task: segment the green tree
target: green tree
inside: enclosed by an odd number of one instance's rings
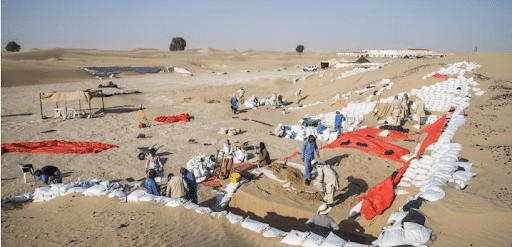
[[[16,43],[17,42],[11,41],[6,45],[5,49],[10,52],[19,52],[21,50],[21,46]]]
[[[302,45],[298,45],[296,48],[296,50],[299,54],[300,55],[304,50],[304,46]]]
[[[169,48],[170,51],[173,51],[184,50],[186,46],[186,41],[181,37],[176,37],[174,38],[173,38]]]

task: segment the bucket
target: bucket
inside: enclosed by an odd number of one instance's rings
[[[240,174],[238,173],[232,173],[231,175],[230,173],[230,178],[232,183],[238,183],[240,179]]]

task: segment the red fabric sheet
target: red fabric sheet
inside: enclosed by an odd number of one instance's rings
[[[351,132],[345,132],[335,141],[323,147],[324,148],[348,148],[360,150],[373,155],[403,163],[400,157],[410,153],[409,150],[390,143],[387,141],[394,141],[397,139],[408,139],[408,136],[397,131],[391,130],[389,135],[385,137],[377,136],[383,130],[372,127],[361,129]],[[384,154],[387,150],[392,150],[394,154],[388,155]],[[357,142],[367,144],[367,147],[363,146],[357,145]],[[341,145],[341,143],[350,141],[350,144],[346,145]],[[373,136],[373,138],[368,136],[368,135]]]
[[[236,164],[231,168],[230,173],[237,173],[241,171],[246,169],[249,170],[256,168],[257,166],[258,165],[247,162],[244,162],[242,163]]]
[[[5,143],[2,143],[2,154],[6,152],[15,152],[38,153],[83,153],[81,154],[90,153],[96,153],[113,147],[117,147],[116,145],[96,142],[74,142],[59,140],[46,140],[48,141],[36,142]]]
[[[390,206],[394,199],[394,186],[398,184],[403,175],[407,169],[412,159],[411,159],[401,167],[394,179],[390,176],[380,183],[369,190],[366,196],[360,197],[358,201],[364,200],[363,204],[360,211],[368,221],[372,219],[377,215],[380,215]],[[424,128],[421,132],[429,134],[428,135],[423,142],[415,158],[419,158],[426,148],[437,140],[443,131],[446,118],[446,114],[434,123]]]
[[[159,116],[154,118],[154,121],[157,122],[166,122],[170,123],[175,122],[188,122],[190,121],[190,117],[188,113],[184,113],[180,114],[172,116]]]
[[[438,78],[442,78],[446,80],[450,79],[449,78],[448,75],[446,75],[437,73],[432,76],[433,77]]]

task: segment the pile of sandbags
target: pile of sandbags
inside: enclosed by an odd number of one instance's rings
[[[213,156],[198,155],[198,156],[193,157],[187,162],[186,166],[187,170],[193,173],[198,183],[203,181],[205,180],[206,176],[211,175],[213,174],[215,166],[215,161]]]

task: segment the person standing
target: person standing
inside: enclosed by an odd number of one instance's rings
[[[146,161],[146,173],[151,169],[155,170],[156,174],[157,175],[155,176],[160,178],[164,176],[163,173],[163,166],[158,155],[156,154],[156,150],[155,148],[151,148],[149,151],[149,154]]]
[[[338,111],[336,111],[336,113],[334,125],[335,129],[337,132],[337,133],[338,138],[341,134],[342,130],[342,122],[346,120],[345,116]]]
[[[402,121],[404,119],[410,114],[409,109],[408,102],[408,98],[407,94],[404,94],[402,97],[401,104],[400,102],[401,111],[400,116]]]
[[[418,97],[417,101],[416,102],[416,108],[415,112],[416,118],[420,127],[426,122],[424,121],[426,116],[425,111],[425,104],[422,99]]]
[[[186,168],[182,167],[180,170],[180,172],[184,178],[188,186],[188,190],[187,199],[196,204],[198,204],[197,189],[197,184],[196,179],[193,173],[188,171]]]
[[[392,115],[394,122],[396,126],[401,126],[401,104],[397,96],[395,96],[393,102],[391,103],[392,109]]]
[[[240,104],[244,104],[245,102],[245,96],[244,98],[245,91],[242,86],[237,92],[239,95],[239,100]]]
[[[295,93],[296,101],[297,104],[299,104],[302,99],[302,88],[298,88]]]
[[[309,226],[314,226],[315,230],[314,232],[319,235],[325,237],[327,237],[332,228],[332,230],[339,230],[339,227],[331,217],[327,215],[331,210],[332,208],[326,204],[321,204],[317,211],[317,214],[310,218],[305,224]]]
[[[312,135],[309,135],[308,139],[305,140],[301,148],[301,158],[304,163],[305,167],[305,173],[306,177],[305,184],[309,185],[311,181],[311,173],[312,167],[311,163],[314,158],[314,153],[316,152],[317,153],[317,157],[320,158],[319,150],[316,142],[316,138]]]
[[[237,112],[238,107],[237,102],[236,96],[234,95],[233,95],[230,100],[231,108],[233,112],[233,114],[236,114]]]
[[[149,169],[148,173],[148,177],[145,179],[144,184],[147,190],[147,193],[150,194],[157,196],[160,196],[160,189],[158,185],[156,183],[154,179],[156,176],[156,171],[153,169]]]
[[[258,166],[258,168],[264,166],[268,165],[272,162],[271,161],[268,151],[267,151],[264,143],[262,142],[260,142],[260,147],[258,152],[257,150],[257,158],[256,162]]]
[[[323,202],[329,204],[327,205],[332,205],[334,201],[334,195],[335,191],[339,189],[339,183],[338,176],[336,172],[332,167],[332,166],[327,164],[323,162],[319,162],[313,161],[313,164],[316,168],[318,174],[317,178],[319,183],[317,184],[324,193],[324,196],[322,200]]]

